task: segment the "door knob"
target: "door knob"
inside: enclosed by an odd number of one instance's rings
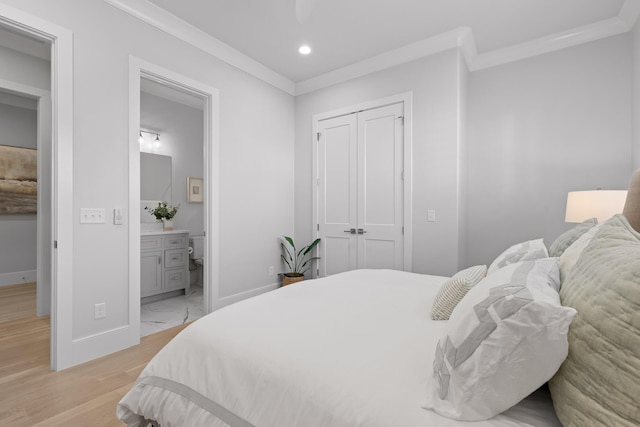
[[[367,232],[361,228],[358,228],[357,231],[358,234],[363,234]]]
[[[348,230],[344,230],[345,233],[356,234],[356,229],[354,228],[352,228]]]

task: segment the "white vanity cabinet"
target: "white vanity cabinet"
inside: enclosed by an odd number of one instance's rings
[[[140,293],[142,298],[183,289],[188,289],[189,285],[188,274],[188,244],[189,240],[187,231],[177,231],[170,232],[154,232],[141,234],[141,286]]]

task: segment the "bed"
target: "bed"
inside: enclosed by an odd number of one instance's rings
[[[640,227],[638,203],[634,199],[626,204],[625,213],[598,227],[578,226],[553,245],[567,258],[535,255],[537,241],[509,248],[489,266],[489,271],[458,300],[448,320],[432,320],[434,302],[443,298],[443,289],[458,279],[387,270],[358,270],[289,286],[217,310],[186,328],[152,359],[117,409],[117,416],[129,426],[401,426],[468,427],[638,425],[640,417],[635,399],[640,381],[640,317],[640,235],[628,223]],[[542,287],[530,288],[501,285],[501,310],[514,311],[508,315],[515,318],[541,300],[541,306],[553,305],[552,316],[526,313],[542,325],[523,333],[530,337],[540,333],[542,341],[527,349],[526,339],[490,342],[496,335],[510,332],[523,319],[491,327],[461,361],[452,364],[445,345],[455,341],[461,327],[474,331],[486,329],[480,314],[477,326],[459,313],[478,310],[472,298],[495,298],[495,287],[481,290],[488,278],[499,282],[506,277],[536,277],[540,269],[551,278]],[[624,297],[605,309],[600,300],[601,312],[572,308],[588,298],[590,279],[597,288],[591,293],[601,295],[602,274],[617,276],[607,280],[608,293]],[[438,406],[443,390],[443,371],[453,406],[473,405],[474,396],[488,397],[489,403],[479,400],[477,412],[450,413]],[[593,334],[593,323],[603,336],[622,334],[590,349],[583,336]],[[501,396],[490,386],[478,389],[485,375],[494,375],[500,370],[499,386],[508,393]],[[579,358],[585,354],[616,356],[622,361],[604,361],[599,358]],[[524,390],[508,389],[512,383],[527,383]],[[606,364],[601,379],[591,374]],[[619,289],[608,284],[623,277]],[[603,258],[607,267],[593,271]],[[497,403],[496,414],[484,410]],[[559,288],[561,269],[567,270]],[[578,382],[573,376],[589,373]],[[459,388],[466,388],[461,395],[453,396]],[[604,313],[614,325],[601,320]],[[484,370],[476,380],[474,370]],[[577,390],[581,380],[587,385]],[[615,249],[622,238],[622,249]]]

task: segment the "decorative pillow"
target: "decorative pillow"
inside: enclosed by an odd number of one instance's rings
[[[568,332],[569,356],[549,384],[556,412],[563,425],[584,427],[599,426],[638,426],[640,415],[638,396],[640,392],[640,234],[634,230],[624,216],[618,214],[604,223],[583,252],[561,288],[560,296],[563,304],[574,308],[579,312]]]
[[[566,357],[568,349],[566,334],[576,310],[561,306],[557,292],[558,272],[558,258],[546,258],[510,264],[488,276],[470,290],[454,310],[436,349],[432,376],[428,385],[425,409],[431,409],[443,416],[459,420],[483,420],[491,418],[514,405],[534,391],[551,378]]]
[[[484,264],[468,268],[457,273],[443,284],[435,298],[432,309],[431,318],[434,320],[448,320],[453,310],[459,302],[466,294],[470,289],[486,276],[487,268]]]
[[[543,239],[537,239],[524,242],[511,246],[496,258],[489,267],[487,273],[488,275],[505,266],[514,263],[522,261],[544,258],[549,257],[547,249],[543,242]]]
[[[559,258],[560,280],[561,286],[566,279],[583,251],[588,245],[600,228],[600,224],[592,227],[583,234],[565,250]]]
[[[549,248],[549,256],[554,257],[560,257],[566,249],[582,235],[597,224],[597,218],[591,218],[573,227],[569,230],[563,233],[553,242]]]

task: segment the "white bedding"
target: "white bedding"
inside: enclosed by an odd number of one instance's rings
[[[197,321],[182,332],[161,351],[142,372],[136,386],[123,398],[118,407],[118,416],[130,426],[145,426],[145,419],[154,420],[162,427],[181,426],[345,426],[471,426],[475,427],[530,426],[560,426],[548,395],[539,392],[494,419],[478,422],[461,422],[448,419],[420,407],[425,400],[427,378],[432,369],[435,347],[446,321],[430,320],[431,303],[445,278],[388,270],[358,270],[322,279],[305,281],[221,309]]]

